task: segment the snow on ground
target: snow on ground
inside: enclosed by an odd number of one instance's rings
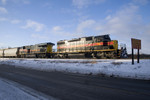
[[[26,68],[39,70],[46,71],[62,71],[74,73],[88,74],[92,74],[96,75],[99,74],[106,75],[114,77],[121,77],[138,79],[142,79],[149,80],[150,78],[150,59],[142,59],[138,65],[135,59],[135,65],[132,65],[131,63],[131,59],[17,59],[1,58],[0,60],[0,64],[5,64],[14,65],[17,67],[22,67]]]
[[[2,78],[0,78],[0,100],[57,100],[49,96],[47,96],[43,94],[29,88],[19,84],[15,82],[10,81]]]

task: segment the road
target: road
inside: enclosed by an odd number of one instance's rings
[[[28,69],[18,68],[14,66],[4,65],[0,65],[0,77],[2,77],[7,79],[12,80],[21,84],[24,85],[48,95],[52,96],[61,100],[150,100],[150,81],[127,79],[108,77],[104,77],[101,75],[87,75],[75,74],[59,72],[53,71],[54,72],[49,72],[39,71]]]

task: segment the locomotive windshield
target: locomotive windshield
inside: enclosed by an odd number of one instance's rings
[[[102,36],[96,36],[95,39],[96,43],[97,42],[110,41],[112,40],[110,39],[109,35],[104,35]]]

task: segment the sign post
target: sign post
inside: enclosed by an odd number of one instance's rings
[[[134,49],[132,47],[132,65],[134,65]]]
[[[139,63],[139,48],[138,50],[138,54],[137,59],[137,63]]]
[[[134,64],[134,49],[137,49],[137,63],[139,63],[139,57],[140,59],[139,53],[139,49],[141,49],[141,40],[137,39],[131,38],[132,52],[132,64]]]

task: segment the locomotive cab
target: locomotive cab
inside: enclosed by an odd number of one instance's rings
[[[112,40],[110,39],[109,35],[104,35],[102,36],[95,36],[94,38],[96,43],[97,42],[107,42]]]
[[[52,46],[55,44],[51,43],[40,43],[42,44],[37,44],[37,47],[42,54],[43,52],[46,53],[52,53]]]

